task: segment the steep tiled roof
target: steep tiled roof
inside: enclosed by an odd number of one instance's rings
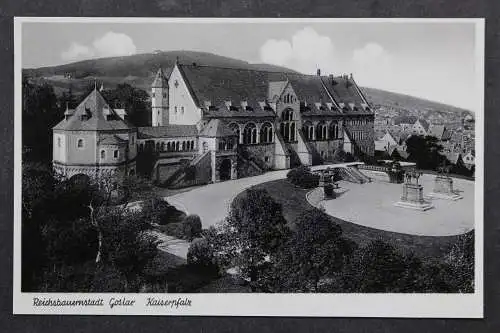
[[[267,96],[270,101],[276,102],[276,100],[280,97],[288,82],[289,81],[271,81],[273,82],[269,82],[268,92],[268,96]]]
[[[428,131],[430,126],[430,124],[424,119],[419,119],[415,122],[419,122],[426,131]]]
[[[72,115],[67,120],[65,119],[58,123],[53,129],[56,130],[66,130],[70,131],[87,130],[93,131],[110,130],[123,130],[130,129],[132,126],[122,119],[119,116],[108,104],[99,92],[95,88],[77,107]]]
[[[444,125],[436,125],[432,124],[434,125],[430,125],[428,135],[433,136],[440,140],[442,140],[444,134],[446,129]]]
[[[152,127],[138,127],[138,139],[158,138],[181,137],[192,137],[198,135],[198,131],[195,125],[179,125],[171,124],[171,125]]]
[[[327,89],[329,93],[334,99],[338,104],[344,104],[344,113],[368,113],[363,107],[364,102],[363,98],[360,94],[353,79],[345,76],[333,77],[335,76],[329,76],[327,77],[322,77],[321,79],[324,85]]]
[[[325,111],[314,107],[315,103],[327,104],[344,103],[346,107],[345,113],[366,113],[362,106],[363,100],[352,80],[344,77],[323,77],[312,75],[244,69],[228,68],[200,65],[190,65],[178,64],[179,69],[185,80],[195,101],[200,108],[206,108],[204,101],[209,101],[213,107],[205,112],[207,116],[213,115],[219,117],[226,115],[231,116],[273,116],[273,110],[263,110],[262,102],[272,103],[277,95],[284,89],[286,82],[290,82],[299,100],[309,106],[314,106],[305,111],[323,113]],[[248,109],[240,107],[241,101],[247,101]],[[232,107],[228,109],[226,105],[227,100],[232,102]],[[337,112],[330,109],[326,108],[326,112]],[[349,107],[349,103],[353,103],[354,108]]]
[[[115,135],[111,136],[109,136],[101,139],[99,142],[99,144],[108,145],[114,145],[127,144],[128,142],[128,140],[123,139]]]
[[[236,136],[236,134],[230,129],[227,126],[224,122],[218,119],[211,119],[205,127],[201,130],[199,135],[201,136],[208,137],[221,137]]]

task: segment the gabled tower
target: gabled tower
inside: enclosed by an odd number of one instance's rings
[[[169,92],[168,83],[165,77],[161,68],[160,68],[157,73],[155,78],[152,84],[152,121],[151,125],[154,127],[159,126],[164,126],[169,124],[169,115],[168,111],[169,99]]]

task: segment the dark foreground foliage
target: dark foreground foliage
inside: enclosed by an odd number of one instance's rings
[[[110,206],[112,196],[105,186],[57,179],[45,165],[23,164],[22,250],[22,291],[86,292],[117,291],[135,292],[140,290],[144,284],[144,270],[157,254],[157,240],[148,232],[151,227],[146,216],[141,213],[129,213],[121,206]]]

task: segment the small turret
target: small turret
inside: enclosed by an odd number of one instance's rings
[[[152,96],[151,100],[152,106],[152,126],[161,126],[168,125],[169,121],[168,109],[169,97],[169,91],[168,82],[163,73],[161,67],[157,72],[154,80],[152,84]]]

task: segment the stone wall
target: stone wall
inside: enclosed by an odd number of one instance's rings
[[[274,143],[270,143],[268,144],[247,145],[242,148],[248,153],[252,160],[257,160],[256,164],[260,166],[264,166],[268,169],[272,169],[274,164]]]

